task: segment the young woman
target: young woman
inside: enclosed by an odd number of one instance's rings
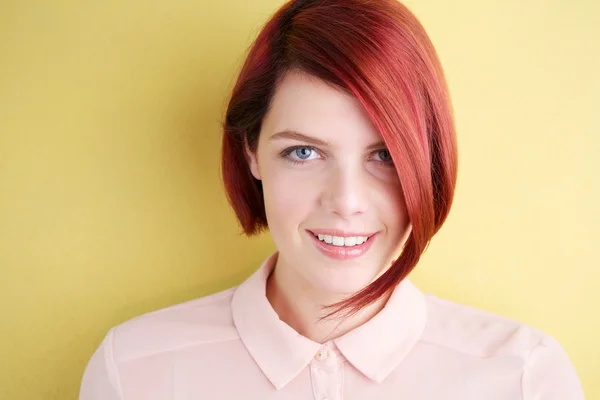
[[[435,233],[440,229],[451,207],[457,172],[456,140],[448,92],[438,58],[422,26],[410,12],[395,0],[298,0],[287,3],[268,21],[251,49],[232,93],[224,126],[222,162],[225,188],[245,233],[251,235],[269,228],[277,249],[250,278],[236,288],[138,317],[111,329],[87,366],[82,383],[80,400],[286,399],[345,400],[372,399],[583,400],[581,385],[565,352],[554,339],[532,328],[507,319],[423,294],[406,278]]]

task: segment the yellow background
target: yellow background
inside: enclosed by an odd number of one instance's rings
[[[279,0],[174,0],[159,2],[110,0],[89,2],[4,0],[0,2],[0,399],[76,399],[84,366],[109,327],[139,314],[224,289],[241,281],[274,249],[267,235],[250,241],[239,235],[236,222],[225,200],[219,181],[220,123],[228,94],[246,49],[266,18],[283,2]],[[526,322],[555,336],[567,350],[582,380],[588,399],[600,398],[600,306],[598,241],[600,192],[600,76],[600,2],[593,0],[563,1],[531,0],[411,0],[406,2],[428,29],[446,69],[456,111],[461,161],[456,201],[447,224],[432,243],[412,278],[425,291]]]

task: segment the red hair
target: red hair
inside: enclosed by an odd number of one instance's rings
[[[333,306],[337,312],[344,310],[353,313],[389,293],[414,267],[433,236],[444,223],[452,204],[457,175],[457,154],[454,122],[447,86],[437,54],[422,25],[406,7],[394,0],[292,0],[281,7],[264,26],[250,49],[233,90],[225,116],[222,149],[222,169],[224,184],[229,200],[246,234],[252,235],[268,228],[261,183],[252,176],[245,155],[245,142],[255,152],[262,123],[278,83],[286,71],[293,69],[301,70],[355,96],[359,101],[385,142],[396,167],[405,200],[412,229],[400,256],[382,276],[355,295]]]

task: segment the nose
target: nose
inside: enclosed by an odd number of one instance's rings
[[[359,167],[346,165],[339,165],[326,172],[326,176],[323,182],[321,200],[321,205],[328,211],[345,218],[358,214],[364,213],[367,209],[369,188],[367,187],[368,177],[364,175],[367,173]]]

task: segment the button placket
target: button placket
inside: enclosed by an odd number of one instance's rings
[[[315,354],[314,359],[310,365],[310,370],[314,395],[316,400],[342,400],[342,380],[343,366],[333,350],[324,346]]]

